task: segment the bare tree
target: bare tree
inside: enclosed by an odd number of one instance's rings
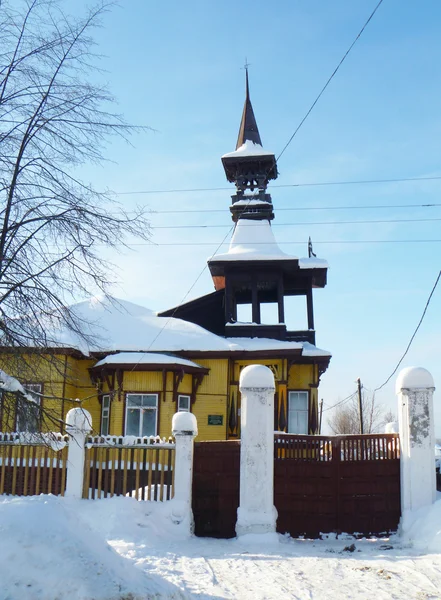
[[[354,396],[348,402],[336,407],[328,420],[328,424],[332,432],[337,435],[360,434],[360,420],[359,413],[358,398]],[[384,423],[384,411],[381,405],[376,402],[375,393],[369,394],[363,389],[362,396],[363,426],[364,433],[377,433]]]
[[[83,325],[68,307],[70,303],[98,290],[106,295],[112,280],[112,268],[102,257],[102,248],[124,243],[128,236],[150,237],[144,209],[137,209],[131,214],[124,211],[109,192],[100,192],[76,177],[77,168],[83,164],[102,162],[104,142],[112,135],[126,138],[135,128],[127,124],[121,116],[112,112],[113,97],[106,88],[91,82],[91,71],[97,69],[92,33],[109,6],[101,3],[83,18],[71,18],[64,14],[60,0],[5,0],[1,3],[0,22],[0,278],[0,346],[8,348],[32,348],[45,352],[56,344],[52,331],[61,326],[85,337]]]

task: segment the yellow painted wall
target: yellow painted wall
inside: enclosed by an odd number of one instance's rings
[[[270,367],[275,375],[277,392],[281,393],[286,403],[288,389],[306,390],[310,392],[310,406],[317,410],[318,393],[316,388],[312,387],[316,380],[315,366],[294,364],[288,371],[286,359],[245,360],[232,361],[232,369],[229,373],[229,360],[225,358],[202,359],[194,358],[196,363],[209,369],[197,391],[196,399],[191,408],[198,421],[198,440],[227,440],[229,394],[234,392],[236,407],[240,409],[240,397],[237,386],[241,369],[250,364],[262,364]],[[93,434],[100,434],[101,418],[101,404],[98,399],[98,390],[92,382],[89,370],[97,361],[60,355],[52,364],[34,355],[28,356],[25,363],[18,361],[12,356],[0,355],[0,368],[13,375],[23,382],[43,383],[44,407],[52,412],[55,419],[64,420],[69,409],[78,405],[78,398],[82,406],[92,414]],[[130,392],[142,392],[159,393],[158,412],[159,417],[158,432],[161,437],[168,438],[171,434],[171,424],[173,415],[176,411],[176,397],[173,397],[173,373],[167,372],[165,395],[162,371],[149,372],[126,370],[123,375],[123,383],[121,392],[113,394],[110,415],[110,435],[124,435],[125,393]],[[192,375],[186,374],[178,385],[177,394],[192,394]],[[208,425],[208,415],[222,416],[222,425]],[[2,428],[5,432],[14,428],[13,420],[4,420]],[[45,429],[58,430],[60,427],[55,420],[53,426]],[[105,384],[102,393],[109,391]]]

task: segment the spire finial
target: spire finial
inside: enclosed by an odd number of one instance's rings
[[[256,144],[262,145],[256,121],[250,99],[248,70],[250,65],[246,58],[244,67],[246,74],[246,94],[245,101],[236,148],[237,149],[243,145],[248,140],[249,140]]]

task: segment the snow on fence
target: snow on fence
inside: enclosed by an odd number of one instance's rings
[[[175,444],[158,438],[143,438],[108,436],[106,437],[88,437],[86,445],[86,451],[83,490],[83,498],[97,499],[115,496],[130,496],[140,500],[148,500],[159,501],[170,500],[174,494]]]
[[[0,433],[0,494],[20,495],[20,496],[44,494],[64,495],[67,469],[67,448],[68,436],[54,433],[39,435],[13,432],[15,433]]]

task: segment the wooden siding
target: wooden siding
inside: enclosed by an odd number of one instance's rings
[[[158,393],[158,434],[166,439],[170,435],[172,418],[177,409],[176,398],[178,394],[193,394],[193,376],[186,373],[179,382],[178,388],[174,390],[175,373],[167,372],[165,380],[165,393],[163,371],[131,371],[129,367],[123,372],[122,388],[118,389],[116,378],[114,384],[117,390],[109,389],[107,382],[103,382],[100,388],[91,380],[89,368],[96,364],[96,359],[81,359],[68,355],[57,355],[57,367],[36,356],[29,356],[29,368],[24,372],[18,373],[12,369],[14,358],[3,354],[0,358],[0,366],[23,381],[43,383],[44,405],[56,419],[64,420],[68,411],[79,404],[74,399],[82,400],[82,406],[89,411],[92,417],[93,434],[100,435],[101,419],[100,393],[115,392],[111,399],[109,435],[123,435],[125,420],[125,393],[130,392]],[[241,369],[250,364],[262,364],[270,367],[275,375],[277,387],[275,417],[277,430],[282,404],[287,421],[287,399],[289,389],[304,389],[310,392],[310,410],[317,412],[317,392],[313,365],[293,365],[288,372],[287,359],[280,358],[239,360],[224,358],[194,358],[195,362],[209,370],[200,383],[192,405],[192,412],[197,416],[199,433],[196,441],[213,440],[223,440],[240,436],[240,394],[237,386]],[[14,431],[15,420],[3,418],[3,431]],[[221,417],[222,425],[209,424],[209,416]],[[233,398],[235,429],[230,429]],[[64,431],[60,422],[59,431]]]

